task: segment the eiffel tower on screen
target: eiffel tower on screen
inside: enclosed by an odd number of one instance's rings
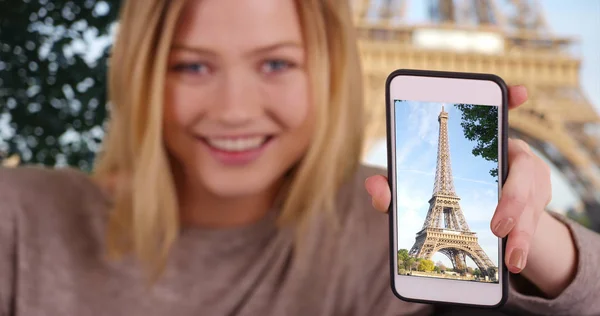
[[[455,190],[451,165],[448,131],[448,122],[449,116],[443,106],[438,116],[439,128],[439,134],[437,158],[437,163],[433,193],[429,201],[429,208],[426,219],[421,229],[417,234],[415,242],[408,254],[416,258],[430,259],[435,253],[439,252],[449,257],[455,271],[465,272],[466,268],[466,256],[470,257],[478,267],[482,275],[494,279],[497,268],[479,244],[477,234],[470,230],[460,206],[460,199]]]

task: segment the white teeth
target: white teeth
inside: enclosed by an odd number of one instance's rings
[[[241,152],[242,151],[252,150],[260,147],[266,140],[266,136],[256,136],[258,137],[238,138],[234,139],[220,138],[206,138],[209,145],[223,151]]]

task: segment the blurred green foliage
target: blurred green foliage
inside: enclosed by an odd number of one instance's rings
[[[36,163],[53,166],[58,165],[68,165],[89,171],[103,136],[102,127],[107,118],[106,81],[107,61],[111,40],[111,31],[114,27],[120,1],[114,0],[107,1],[87,0],[70,1],[66,0],[0,0],[0,152],[7,154],[19,154],[25,163]]]

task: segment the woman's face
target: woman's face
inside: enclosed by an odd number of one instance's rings
[[[311,135],[313,119],[308,76],[305,65],[305,54],[301,28],[293,0],[190,0],[184,9],[174,39],[168,62],[165,105],[164,138],[168,151],[185,173],[188,181],[196,181],[211,194],[221,197],[232,198],[261,193],[270,188],[300,159],[307,149]]]

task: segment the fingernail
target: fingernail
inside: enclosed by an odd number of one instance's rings
[[[502,220],[498,223],[495,225],[494,230],[495,234],[500,237],[504,237],[510,232],[514,225],[514,220],[510,217]]]
[[[521,248],[517,248],[512,251],[511,256],[509,261],[509,265],[514,267],[520,270],[523,269],[524,256],[524,252]]]
[[[372,190],[371,186],[367,183],[369,183],[371,178],[370,177],[365,180],[365,186],[368,193],[372,196],[373,196],[373,192],[370,190]]]

